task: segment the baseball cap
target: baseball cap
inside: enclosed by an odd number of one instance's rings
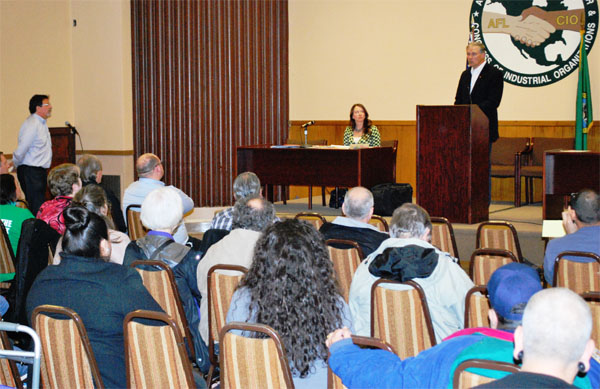
[[[537,292],[542,289],[540,279],[538,273],[532,268],[523,264],[513,262],[497,269],[492,275],[487,285],[488,294],[491,306],[500,316],[510,320],[522,320],[522,314],[515,313],[511,313],[511,309],[518,304],[525,303]]]

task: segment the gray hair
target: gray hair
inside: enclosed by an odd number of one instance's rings
[[[594,224],[600,221],[600,197],[594,190],[586,189],[578,193],[574,198],[572,202],[572,206],[578,218],[582,223],[589,224]]]
[[[141,205],[141,212],[140,216],[142,224],[148,229],[153,230],[174,229],[181,223],[183,216],[183,207],[181,198],[177,191],[171,187],[160,187],[150,192],[143,201]]]
[[[371,191],[363,187],[356,187],[349,190],[345,195],[342,207],[345,214],[349,217],[355,219],[363,219],[368,216],[374,205],[374,199]]]
[[[273,204],[260,196],[255,196],[251,197],[247,197],[239,200],[235,203],[232,215],[232,229],[238,228],[256,231],[262,231],[272,223],[275,217],[275,210]]]
[[[524,358],[533,360],[551,358],[561,362],[566,365],[577,362],[582,355],[590,338],[592,329],[592,318],[589,306],[579,295],[566,288],[550,288],[538,292],[530,299],[525,309],[523,317],[523,350]]]
[[[390,235],[395,238],[419,238],[425,233],[426,229],[432,230],[432,225],[430,217],[426,210],[415,204],[409,203],[405,203],[394,211],[392,216],[390,230]]]
[[[161,163],[160,159],[155,155],[151,153],[145,153],[138,158],[136,162],[136,171],[138,176],[142,177],[146,176],[153,171],[155,167]]]
[[[252,172],[243,172],[237,176],[233,183],[233,187],[234,195],[236,201],[247,197],[259,195],[261,186],[260,181],[257,175]]]
[[[80,177],[84,182],[91,181],[96,181],[97,173],[102,170],[102,164],[99,158],[93,155],[89,154],[85,154],[81,156],[77,162],[77,166],[79,167],[80,171]]]
[[[471,42],[466,46],[467,49],[471,47],[475,47],[479,48],[480,53],[486,53],[486,49],[485,45],[481,42],[475,41]]]

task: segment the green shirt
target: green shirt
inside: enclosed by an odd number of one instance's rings
[[[23,209],[11,204],[0,205],[0,218],[7,231],[14,255],[16,256],[18,244],[21,233],[21,228],[23,221],[34,217],[32,213],[27,209]]]

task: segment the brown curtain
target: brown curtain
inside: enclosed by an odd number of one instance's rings
[[[236,146],[285,142],[288,123],[288,30],[287,1],[244,0],[240,1],[203,0],[199,1],[135,1],[131,1],[132,38],[134,151],[136,157],[145,152],[153,152],[161,158],[165,166],[165,183],[177,186],[193,198],[197,206],[229,204],[233,201],[232,181],[236,174]]]

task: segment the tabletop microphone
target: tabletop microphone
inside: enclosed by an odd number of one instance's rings
[[[78,131],[76,129],[73,125],[71,125],[69,121],[65,121],[65,125],[70,129],[71,129],[72,133],[75,134],[79,135]]]
[[[315,124],[315,121],[313,120],[311,121],[310,121],[300,126],[303,128],[306,128],[307,127]]]

